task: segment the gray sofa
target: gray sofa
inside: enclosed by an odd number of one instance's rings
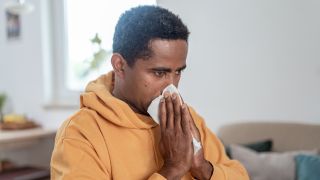
[[[320,180],[320,156],[318,155],[320,147],[320,124],[313,124],[273,122],[247,122],[243,123],[229,124],[221,127],[218,131],[218,135],[227,148],[229,154],[232,158],[241,161],[246,168],[249,174],[251,180]],[[268,147],[268,150],[259,150],[248,147],[248,144],[264,144],[263,147]],[[264,142],[269,142],[268,145]]]
[[[218,131],[218,135],[225,144],[244,144],[258,141],[268,139],[272,139],[273,143],[273,151],[282,152],[286,151],[301,150],[305,150],[320,149],[320,124],[287,123],[283,122],[245,122],[243,123],[237,123],[225,125],[221,127]]]

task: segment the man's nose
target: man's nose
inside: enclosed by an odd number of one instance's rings
[[[174,86],[178,87],[179,79],[179,75],[178,77],[175,73],[171,73],[167,76],[166,81],[166,86],[167,86],[171,84],[176,85]]]

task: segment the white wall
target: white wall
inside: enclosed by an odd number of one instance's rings
[[[44,18],[46,13],[44,8],[43,8],[47,0],[29,0],[29,2],[35,5],[35,10],[31,13],[20,16],[21,20],[21,39],[16,41],[7,41],[6,35],[4,5],[4,4],[10,0],[0,0],[0,92],[5,92],[9,97],[9,107],[7,106],[8,111],[13,111],[19,113],[24,113],[30,117],[41,123],[45,126],[55,128],[59,126],[63,120],[64,120],[73,113],[75,109],[70,110],[70,109],[65,110],[61,109],[57,110],[46,110],[43,108],[45,103],[44,96],[44,85],[45,81],[44,76],[44,60],[45,56],[44,51],[46,46],[43,41],[45,38],[43,33],[45,27],[41,24],[42,18]]]
[[[299,121],[315,123],[320,123],[320,10],[320,1],[312,0],[239,0],[220,1],[206,0],[199,1],[167,0],[158,0],[160,5],[168,8],[178,14],[189,27],[191,32],[188,62],[188,69],[185,73],[180,87],[184,97],[206,120],[210,128],[216,130],[221,124],[244,120],[260,120]],[[0,92],[5,91],[11,98],[13,108],[17,112],[26,114],[47,126],[56,127],[76,110],[45,110],[42,106],[44,102],[44,75],[43,68],[44,49],[41,18],[45,13],[40,7],[45,0],[28,0],[36,5],[35,12],[21,17],[22,25],[22,40],[14,42],[7,42],[5,35],[5,18],[2,5],[8,0],[0,0]]]
[[[222,124],[244,120],[260,120],[299,121],[315,123],[320,123],[320,10],[320,1],[312,0],[239,0],[216,1],[208,0],[194,1],[172,0],[159,0],[160,4],[179,14],[189,27],[191,32],[188,62],[188,69],[185,73],[181,86],[185,99],[195,107],[201,115],[205,117],[208,125],[214,130]]]

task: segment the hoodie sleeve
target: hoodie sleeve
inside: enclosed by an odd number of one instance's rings
[[[107,179],[111,179],[109,174],[103,167],[102,163],[97,156],[95,152],[86,142],[79,140],[75,139],[63,138],[57,142],[56,147],[54,150],[51,161],[51,179],[63,180],[76,179],[102,179],[106,180]]]
[[[214,170],[213,174],[211,178],[213,180],[235,180],[233,179],[242,180],[249,180],[249,178],[246,170],[241,163],[235,160],[230,160],[225,153],[225,149],[221,142],[207,127],[205,123],[201,117],[191,108],[190,109],[191,114],[200,133],[202,146],[204,153],[205,159],[210,162],[214,166]]]
[[[111,178],[109,171],[109,164],[106,164],[109,160],[107,151],[102,155],[98,153],[88,139],[83,137],[86,135],[79,125],[72,120],[69,120],[64,122],[62,126],[57,133],[56,137],[54,151],[53,149],[51,160],[51,179],[57,180],[90,179],[102,179],[106,180]],[[74,119],[78,119],[82,116],[75,116]],[[102,139],[95,135],[95,139]],[[97,141],[97,145],[102,141]]]

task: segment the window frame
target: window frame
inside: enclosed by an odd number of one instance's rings
[[[52,23],[48,24],[47,23],[48,29],[46,32],[50,38],[46,41],[50,44],[49,51],[51,51],[50,55],[45,58],[44,66],[45,92],[45,100],[44,107],[49,109],[54,108],[70,108],[74,109],[79,107],[80,102],[79,98],[81,93],[80,91],[72,91],[68,89],[65,83],[66,77],[67,64],[66,60],[68,56],[67,28],[65,16],[66,16],[66,2],[63,0],[51,0],[46,4],[49,15],[48,20]]]
[[[55,108],[53,109],[59,108],[66,109],[70,108],[74,109],[79,108],[80,104],[80,96],[82,91],[69,90],[66,83],[67,79],[66,77],[68,62],[66,61],[69,56],[68,51],[68,33],[67,18],[65,18],[67,14],[66,11],[66,6],[67,2],[64,0],[44,0],[42,7],[43,14],[41,22],[43,27],[43,44],[48,47],[44,47],[44,94],[45,98],[44,107],[48,109]],[[155,5],[157,5],[159,1],[155,0]]]

